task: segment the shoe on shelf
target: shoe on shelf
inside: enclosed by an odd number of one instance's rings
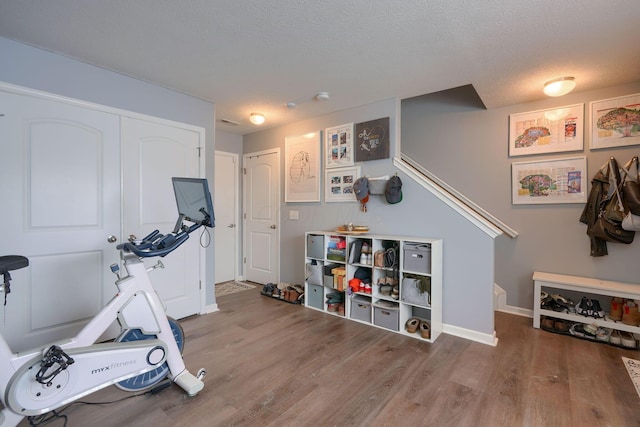
[[[399,298],[399,285],[395,284],[392,289],[392,293],[391,295],[393,299],[398,300]]]
[[[593,340],[595,339],[595,335],[593,335],[584,330],[584,325],[580,323],[577,323],[570,327],[570,334],[578,337]]]
[[[631,348],[635,349],[637,345],[637,343],[635,339],[631,333],[624,331],[620,331],[621,341],[622,346],[626,348]]]
[[[609,329],[600,327],[597,329],[596,336],[596,340],[604,342],[609,342],[612,331]]]
[[[554,308],[554,311],[563,311],[568,313],[575,312],[575,303],[570,299],[558,294],[553,294],[555,295],[550,295],[554,303],[554,307],[558,307],[560,309]]]
[[[417,331],[420,324],[420,320],[419,319],[414,317],[415,318],[411,318],[406,322],[405,327],[408,333],[414,333]]]
[[[554,318],[544,317],[541,320],[540,325],[541,329],[553,332],[554,330]]]
[[[430,339],[430,334],[431,330],[430,325],[427,321],[420,321],[420,325],[419,326],[421,337],[425,339]]]
[[[622,345],[622,338],[619,330],[613,330],[610,336],[610,341],[609,339],[610,344],[617,345],[619,346]]]
[[[586,297],[582,297],[581,301],[575,307],[575,309],[576,313],[584,316],[588,316],[588,310],[591,305],[591,301],[590,299]]]
[[[570,324],[568,321],[560,319],[556,319],[553,323],[553,331],[556,332],[564,334],[568,333],[570,329]]]
[[[595,318],[604,318],[605,314],[605,313],[601,306],[600,305],[599,301],[594,299],[595,300],[591,300],[592,302],[592,312],[591,316]]]

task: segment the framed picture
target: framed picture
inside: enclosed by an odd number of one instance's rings
[[[586,156],[580,156],[544,161],[537,161],[512,163],[512,204],[548,204],[571,203],[585,203],[587,199],[587,165]]]
[[[318,131],[299,136],[285,138],[285,202],[320,202],[321,161],[320,150],[322,142],[321,135],[321,131]]]
[[[509,115],[509,156],[515,156],[583,150],[584,146],[583,130],[584,126],[584,104],[577,104],[562,107]]]
[[[353,123],[350,123],[326,129],[325,134],[326,141],[325,148],[326,168],[333,168],[354,165],[353,142]]]
[[[353,191],[353,184],[360,176],[360,166],[354,166],[352,167],[338,168],[326,170],[325,173],[326,178],[325,183],[325,202],[357,202],[357,199]]]
[[[591,132],[591,149],[596,149],[636,145],[640,144],[640,93],[636,94],[590,102]]]
[[[379,119],[355,124],[355,162],[383,159],[389,158],[390,145],[389,140],[389,117]]]

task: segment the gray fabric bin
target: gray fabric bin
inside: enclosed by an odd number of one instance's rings
[[[399,331],[399,307],[383,307],[374,305],[374,324],[381,327],[394,331]]]
[[[351,309],[350,314],[350,318],[364,322],[371,323],[371,302],[370,298],[365,297],[357,295],[350,299]]]
[[[324,289],[323,286],[313,285],[308,284],[308,295],[305,295],[306,300],[309,307],[318,308],[316,309],[324,310],[324,297],[323,293]]]
[[[431,248],[429,244],[413,243],[406,243],[403,247],[403,268],[405,271],[425,274],[431,274]]]
[[[320,259],[324,259],[324,235],[307,235],[307,257],[311,258]]]

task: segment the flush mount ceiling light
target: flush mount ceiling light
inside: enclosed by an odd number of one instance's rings
[[[563,77],[556,79],[552,80],[545,83],[543,91],[547,96],[556,97],[566,95],[574,89],[576,85],[574,77]]]
[[[327,101],[329,98],[329,93],[327,92],[318,92],[314,97],[315,100],[318,101]]]
[[[256,125],[260,125],[264,123],[265,121],[265,116],[261,113],[251,113],[250,116],[250,122]]]

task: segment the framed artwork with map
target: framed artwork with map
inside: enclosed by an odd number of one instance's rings
[[[555,108],[509,115],[509,156],[516,156],[573,151],[582,151],[584,147],[584,103]]]
[[[581,156],[543,161],[517,162],[512,164],[512,204],[548,204],[571,203],[585,203],[587,199],[587,162],[585,156]]]
[[[636,145],[640,144],[640,93],[636,94],[590,102],[591,126],[591,149],[596,149]]]

